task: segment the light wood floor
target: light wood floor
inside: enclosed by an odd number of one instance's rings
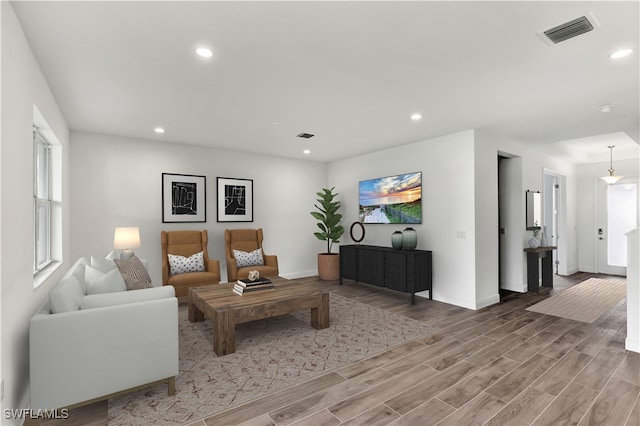
[[[347,297],[436,325],[437,332],[370,358],[196,422],[191,426],[250,425],[434,425],[619,425],[640,426],[640,354],[623,350],[626,331],[626,303],[622,301],[594,323],[590,324],[529,312],[524,309],[556,292],[598,275],[576,274],[567,278],[555,276],[555,289],[538,294],[506,293],[502,303],[478,311],[474,311],[420,298],[411,306],[408,295],[346,280],[344,286],[307,279]],[[72,414],[73,424],[106,424],[106,403],[95,404],[93,414]]]

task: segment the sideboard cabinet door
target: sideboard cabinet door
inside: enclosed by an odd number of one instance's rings
[[[358,249],[354,246],[340,246],[340,259],[341,277],[358,281],[357,270],[358,260]]]
[[[407,257],[406,253],[399,251],[393,252],[386,252],[384,256],[384,269],[385,287],[403,292],[407,292],[407,274],[411,272],[407,270]]]
[[[358,275],[359,281],[379,286],[384,286],[384,251],[373,248],[360,248],[358,255]]]

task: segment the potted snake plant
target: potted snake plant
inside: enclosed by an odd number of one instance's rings
[[[340,238],[344,232],[344,228],[340,223],[342,216],[339,212],[341,205],[340,201],[336,201],[336,196],[339,194],[334,192],[335,186],[330,189],[324,188],[315,194],[319,197],[315,206],[318,211],[311,212],[311,215],[318,220],[317,226],[321,231],[313,233],[319,240],[327,242],[326,251],[318,254],[318,272],[320,280],[335,280],[339,279],[339,254],[331,252],[333,243],[339,243]]]

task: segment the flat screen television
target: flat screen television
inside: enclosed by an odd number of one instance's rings
[[[368,223],[418,224],[422,223],[422,172],[411,173],[366,180],[359,182],[359,222]]]

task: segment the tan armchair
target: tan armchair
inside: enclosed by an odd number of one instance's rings
[[[247,279],[250,270],[257,270],[261,277],[277,277],[279,272],[278,265],[277,256],[264,254],[262,245],[263,239],[263,233],[261,228],[256,229],[226,229],[224,233],[228,282],[234,282],[239,279]],[[238,268],[236,260],[234,256],[233,250],[238,250],[246,252],[251,252],[259,248],[261,250],[264,264],[248,266]]]
[[[213,259],[209,259],[207,250],[208,238],[207,230],[201,231],[161,231],[162,261],[162,275],[163,285],[172,285],[175,289],[176,297],[187,296],[189,287],[194,287],[212,284],[216,284],[220,282],[220,265],[219,260]],[[202,251],[205,267],[205,272],[188,272],[174,275],[170,275],[170,268],[168,254],[172,254],[187,257]]]

